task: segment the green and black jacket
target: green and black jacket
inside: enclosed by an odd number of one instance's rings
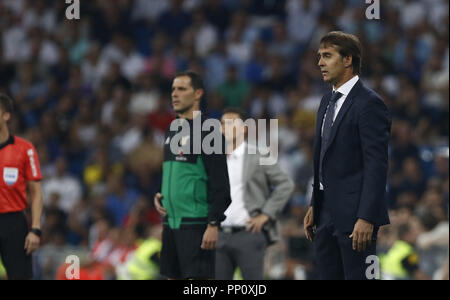
[[[167,212],[167,217],[163,219],[163,223],[173,229],[185,228],[214,221],[219,223],[225,219],[224,213],[231,202],[229,180],[225,150],[225,140],[221,132],[214,133],[222,140],[221,154],[207,154],[201,149],[201,154],[193,154],[193,142],[202,143],[205,136],[211,137],[210,132],[201,132],[200,140],[194,141],[193,132],[193,120],[177,119],[173,122],[189,122],[190,131],[178,141],[178,149],[174,155],[170,148],[171,138],[180,138],[181,127],[176,131],[170,131],[170,125],[166,132],[164,148],[164,155],[162,189],[162,204]],[[186,154],[185,150],[189,146],[190,154]],[[198,115],[200,119],[202,125],[204,120]]]

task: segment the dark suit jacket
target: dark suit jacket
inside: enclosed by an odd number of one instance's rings
[[[327,207],[331,208],[333,222],[337,229],[343,233],[351,233],[358,218],[366,220],[377,226],[389,224],[386,199],[386,185],[388,166],[388,143],[390,134],[391,120],[388,110],[381,98],[373,91],[366,88],[359,79],[345,100],[334,122],[330,136],[329,145],[321,145],[321,130],[324,116],[331,96],[331,91],[323,97],[318,111],[316,127],[316,136],[314,146],[314,181],[312,203],[314,207],[314,220],[317,222],[323,200],[319,196],[319,165],[321,146],[327,147],[323,160],[322,170],[323,174],[324,196],[327,200]]]

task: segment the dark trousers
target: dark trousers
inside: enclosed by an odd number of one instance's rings
[[[191,224],[189,225],[183,225],[178,229],[172,229],[167,225],[163,225],[162,242],[162,246],[160,258],[160,273],[165,276],[172,279],[213,279],[215,271],[215,251],[201,249],[202,240],[206,228],[206,224]]]
[[[325,201],[332,201],[332,199],[324,199],[322,194],[323,204],[320,210],[318,223],[314,240],[314,247],[317,267],[319,274],[321,280],[367,280],[366,271],[371,262],[366,263],[367,256],[376,255],[376,240],[378,228],[374,228],[371,244],[367,246],[366,250],[362,252],[358,252],[352,248],[352,239],[350,238],[351,232],[341,233],[334,225],[332,221],[332,211]]]
[[[232,280],[236,268],[240,267],[244,281],[245,280],[263,280],[264,270],[264,257],[267,246],[267,241],[263,233],[254,234],[245,230],[233,233],[226,233],[220,230],[216,252],[216,279],[221,280]]]
[[[26,254],[24,248],[26,237],[28,233],[28,228],[27,221],[23,212],[15,212],[11,213],[0,214],[0,256],[7,273],[8,279],[13,280],[19,280],[32,279],[33,275],[32,268],[32,256]]]

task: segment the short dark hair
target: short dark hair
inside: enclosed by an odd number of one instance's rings
[[[4,112],[12,113],[13,111],[13,102],[11,98],[5,94],[0,93],[0,106]]]
[[[237,107],[228,107],[224,109],[222,115],[225,115],[227,113],[234,113],[238,115],[243,121],[247,120],[247,115],[245,111],[241,108]]]
[[[352,61],[353,73],[358,75],[361,74],[362,58],[362,46],[360,41],[357,36],[339,31],[332,31],[323,36],[320,42],[320,46],[328,46],[333,45],[337,47],[340,55],[344,57],[352,56]]]
[[[188,71],[180,72],[175,75],[175,78],[186,76],[190,78],[191,80],[191,86],[192,86],[194,90],[203,89],[204,91],[204,85],[202,77],[197,73],[193,71],[189,70]]]

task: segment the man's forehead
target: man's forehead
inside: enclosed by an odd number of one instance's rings
[[[179,76],[174,79],[172,86],[187,86],[185,87],[191,86],[191,80],[189,76]]]
[[[318,50],[317,54],[328,52],[329,53],[334,52],[338,52],[337,46],[336,45],[328,44],[321,44]]]
[[[222,120],[226,121],[224,120],[231,120],[240,119],[240,117],[238,113],[230,112],[223,114],[222,119]]]

